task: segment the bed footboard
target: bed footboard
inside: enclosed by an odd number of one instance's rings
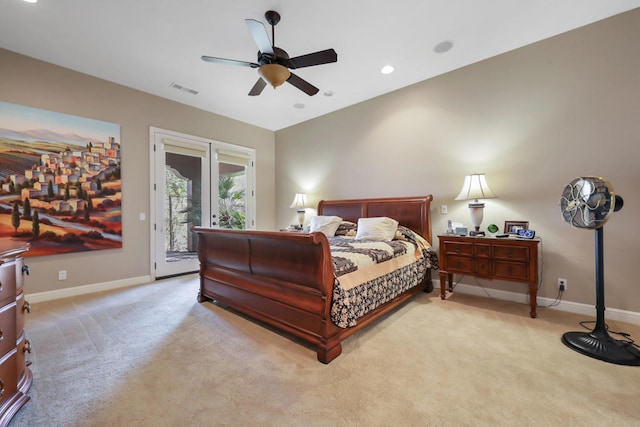
[[[195,228],[199,236],[200,286],[198,301],[214,300],[251,317],[289,333],[315,347],[320,361],[327,363],[341,353],[340,329],[331,322],[330,309],[334,278],[328,241],[322,233],[301,234],[295,233]]]

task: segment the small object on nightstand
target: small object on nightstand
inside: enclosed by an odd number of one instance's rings
[[[505,238],[509,237],[509,234],[503,233],[505,234],[498,234],[494,236],[497,238]]]
[[[446,235],[450,235],[454,234],[453,226],[452,225],[452,221],[450,220],[448,220],[447,225]]]
[[[520,229],[519,228],[517,237],[521,238],[532,239],[535,237],[535,232],[534,230],[526,229]]]
[[[466,227],[456,227],[455,230],[455,235],[462,236],[466,236],[468,232],[468,228]]]

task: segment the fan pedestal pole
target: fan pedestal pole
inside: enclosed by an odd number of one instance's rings
[[[603,245],[603,227],[596,228],[596,305],[597,315],[596,324],[592,332],[567,332],[562,335],[562,342],[570,348],[587,356],[615,364],[633,366],[640,366],[640,351],[631,344],[621,340],[617,340],[611,337],[607,331],[604,318],[604,313],[605,309],[604,298]]]

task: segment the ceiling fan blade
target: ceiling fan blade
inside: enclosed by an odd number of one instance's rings
[[[325,50],[316,52],[288,59],[288,68],[294,69],[323,64],[337,62],[337,54],[334,49],[327,49]]]
[[[207,56],[201,56],[201,59],[207,62],[218,63],[228,64],[233,65],[247,66],[253,68],[259,68],[260,66],[259,64],[251,62],[235,60],[215,57]]]
[[[286,81],[296,87],[310,96],[315,95],[319,90],[318,88],[312,85],[305,80],[296,75],[291,73],[289,78]]]
[[[264,54],[274,55],[274,53],[269,36],[262,22],[251,19],[245,19],[245,22],[253,38],[261,53]]]
[[[263,90],[266,86],[266,82],[261,78],[260,77],[248,94],[250,96],[256,96],[260,95]]]

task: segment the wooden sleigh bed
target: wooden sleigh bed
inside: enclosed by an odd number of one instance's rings
[[[318,360],[327,364],[342,353],[341,341],[402,304],[422,290],[429,292],[433,289],[429,268],[421,283],[409,289],[359,318],[356,326],[344,328],[336,325],[330,318],[335,279],[329,242],[325,234],[318,232],[306,233],[214,229],[198,227],[198,254],[200,262],[200,286],[198,302],[216,301],[254,319],[265,323],[308,344],[317,351]],[[432,243],[430,208],[432,195],[422,197],[411,197],[320,201],[317,212],[319,216],[338,216],[347,221],[357,222],[359,218],[389,217],[398,221],[400,225],[409,228]]]

